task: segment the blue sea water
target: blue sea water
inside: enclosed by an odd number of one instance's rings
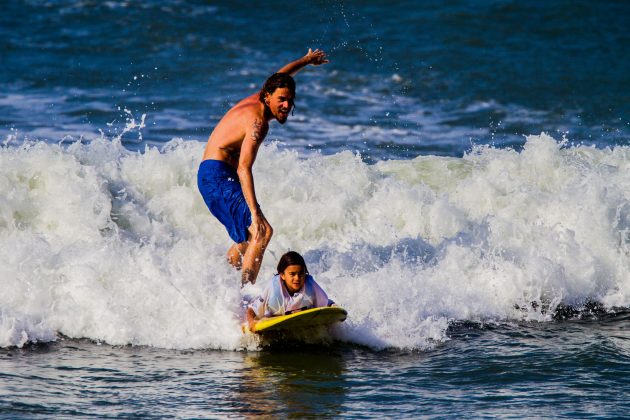
[[[519,417],[618,418],[627,416],[630,362],[630,65],[629,4],[624,1],[359,1],[267,2],[26,0],[1,2],[0,27],[0,375],[0,416],[9,418],[294,416],[365,417]],[[275,232],[257,284],[239,291],[239,278],[223,260],[230,239],[210,216],[195,188],[195,172],[210,130],[233,103],[257,90],[268,75],[312,48],[325,49],[331,63],[299,73],[295,113],[283,127],[274,123],[255,165],[257,193]],[[332,298],[350,311],[348,321],[332,330],[330,340],[265,343],[240,334],[241,301],[258,293],[273,273],[277,257],[290,248],[304,253],[311,272]]]

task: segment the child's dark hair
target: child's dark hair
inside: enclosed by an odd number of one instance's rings
[[[288,266],[295,265],[299,265],[304,267],[305,273],[309,274],[304,258],[298,253],[294,251],[290,251],[281,256],[277,266],[277,273],[279,274],[283,272]]]
[[[266,80],[262,88],[259,93],[259,101],[264,104],[265,102],[265,96],[268,92],[271,96],[276,89],[281,88],[289,88],[295,99],[295,95],[296,85],[294,79],[287,73],[275,73]]]

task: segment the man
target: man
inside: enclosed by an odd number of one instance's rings
[[[270,121],[274,119],[284,125],[294,104],[295,86],[292,76],[308,65],[318,65],[329,63],[323,51],[309,49],[305,56],[286,65],[268,79],[260,91],[240,101],[226,113],[210,135],[198,173],[198,187],[211,213],[224,225],[235,244],[228,250],[228,261],[237,269],[242,268],[242,286],[248,282],[255,283],[262,261],[265,250],[271,238],[273,231],[261,210],[255,192],[252,169],[258,150],[268,131]]]

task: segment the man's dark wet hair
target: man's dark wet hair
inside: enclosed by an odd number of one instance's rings
[[[294,265],[299,265],[303,267],[306,274],[309,274],[305,261],[302,256],[298,253],[294,251],[289,251],[282,256],[279,261],[277,267],[277,274],[283,273],[285,269],[289,266]]]
[[[294,79],[287,73],[275,73],[266,80],[259,94],[259,98],[260,102],[265,103],[265,96],[268,92],[271,96],[276,89],[281,88],[289,88],[293,95],[295,100],[295,93],[296,85]]]

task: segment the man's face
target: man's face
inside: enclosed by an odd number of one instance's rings
[[[289,113],[293,106],[294,95],[289,88],[283,87],[285,88],[277,88],[271,95],[267,94],[266,97],[267,101],[267,105],[272,113],[276,120],[282,124],[284,124],[288,118]]]

